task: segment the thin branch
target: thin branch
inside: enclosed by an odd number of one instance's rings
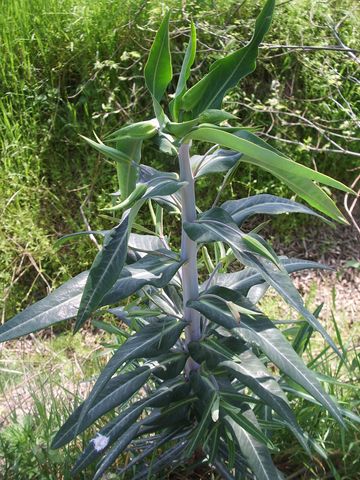
[[[360,188],[359,188],[357,193],[357,197],[352,202],[351,206],[349,206],[349,193],[346,193],[344,199],[344,206],[348,215],[352,222],[359,235],[360,235],[360,228],[359,224],[355,219],[353,215],[353,211],[356,205],[360,195]],[[360,174],[359,174],[354,181],[351,186],[352,189],[354,189],[360,180]]]
[[[331,149],[319,147],[314,147],[307,145],[303,144],[303,143],[286,139],[264,133],[259,133],[259,135],[262,135],[267,137],[281,142],[300,146],[309,151],[315,151],[319,153],[335,153],[348,155],[360,158],[360,153],[355,152],[344,149],[338,150],[340,149]]]
[[[344,46],[331,45],[327,46],[321,46],[301,45],[297,45],[275,44],[268,44],[264,43],[258,48],[271,50],[274,49],[298,50],[303,51],[336,51],[349,53],[348,52],[360,53],[360,49],[354,49]]]
[[[359,52],[358,50],[354,50],[350,48],[344,43],[339,34],[338,31],[340,27],[347,17],[349,15],[345,15],[335,26],[331,27],[333,34],[341,48],[345,49],[344,50],[350,58],[360,65],[360,59],[356,56],[354,52]]]
[[[84,204],[87,201],[87,197],[84,202],[80,206],[80,212],[84,223],[86,227],[87,231],[92,231],[91,227],[84,212],[83,207]],[[89,236],[91,240],[99,251],[101,250],[101,247],[93,234],[90,234]]]

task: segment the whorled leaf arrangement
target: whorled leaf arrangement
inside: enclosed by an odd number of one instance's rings
[[[320,184],[350,192],[349,188],[329,177],[294,162],[266,143],[248,129],[236,125],[236,117],[220,109],[225,93],[255,69],[258,48],[269,28],[274,8],[274,0],[268,0],[256,21],[253,37],[246,46],[215,62],[206,76],[188,90],[186,86],[195,57],[196,32],[193,24],[174,96],[169,105],[170,120],[160,103],[173,77],[168,33],[169,13],[163,20],[152,47],[145,69],[145,81],[154,105],[155,118],[126,126],[107,136],[103,141],[86,139],[88,143],[115,163],[120,190],[112,195],[116,200],[107,210],[122,212],[121,222],[110,231],[90,232],[104,236],[104,242],[89,271],[80,273],[44,299],[15,316],[0,329],[0,341],[7,341],[76,316],[76,331],[95,313],[109,312],[115,316],[127,339],[115,352],[99,376],[88,398],[72,414],[53,439],[53,449],[65,445],[108,412],[115,409],[116,414],[92,439],[74,466],[74,475],[98,460],[96,480],[125,452],[130,460],[118,473],[128,472],[132,479],[158,478],[159,473],[199,456],[225,478],[271,480],[283,477],[272,462],[271,428],[287,427],[308,452],[316,446],[297,423],[285,393],[289,384],[293,393],[307,391],[308,397],[321,404],[343,425],[343,412],[301,360],[303,337],[313,330],[319,331],[334,350],[339,351],[316,316],[306,309],[300,296],[290,280],[289,273],[309,268],[325,268],[314,262],[278,257],[269,244],[255,231],[243,232],[243,222],[252,215],[298,212],[321,216],[303,204],[271,195],[259,195],[243,199],[229,200],[218,207],[218,198],[209,210],[198,214],[195,201],[195,185],[198,178],[217,172],[226,173],[224,182],[230,181],[240,162],[246,162],[270,172],[316,209],[337,222],[348,223]],[[298,312],[303,320],[292,342],[286,332],[277,328],[278,321],[266,317],[256,305],[266,292],[271,285],[286,302]],[[180,173],[159,171],[141,164],[141,152],[146,142],[151,142],[167,153],[178,156]],[[178,253],[169,248],[163,225],[163,209],[179,213],[182,223],[181,246]],[[131,234],[137,213],[146,204],[154,222],[154,235]],[[207,153],[190,157],[190,148],[194,140],[214,145]],[[113,333],[120,331],[118,327],[94,319],[97,326]],[[245,268],[228,273],[229,267],[236,259]],[[209,275],[205,283],[199,284],[198,267],[202,276]],[[121,306],[121,301],[129,297],[131,301]],[[202,253],[202,263],[198,261],[199,248]]]

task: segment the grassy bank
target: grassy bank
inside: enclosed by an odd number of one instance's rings
[[[0,281],[2,322],[22,307],[88,264],[87,255],[93,245],[86,240],[64,248],[57,253],[53,246],[54,239],[65,233],[84,228],[84,215],[93,228],[108,226],[97,214],[97,208],[105,203],[113,185],[112,169],[80,140],[78,133],[91,136],[94,129],[99,135],[119,124],[146,116],[150,108],[145,93],[142,72],[150,42],[164,8],[162,2],[133,0],[122,2],[110,0],[10,0],[4,3],[0,20],[0,42],[2,54],[0,69],[0,136],[3,167],[0,174],[0,206],[2,213],[0,237],[1,258]],[[281,47],[277,45],[339,45],[331,27],[343,20],[337,29],[344,44],[354,48],[359,44],[359,16],[347,14],[359,8],[355,0],[321,2],[298,0],[279,5],[272,28],[261,51],[258,70],[225,100],[244,123],[259,126],[269,138],[295,160],[310,164],[315,161],[319,169],[348,183],[352,181],[358,158],[352,155],[321,151],[342,148],[356,152],[356,143],[352,139],[358,136],[359,99],[356,93],[357,63],[345,52],[322,50],[305,51]],[[180,26],[180,19],[192,17],[198,23],[200,62],[195,68],[194,77],[207,69],[219,49],[229,51],[247,39],[259,2],[211,1],[192,1],[183,3],[174,0],[166,3],[173,10],[173,22]],[[233,195],[245,195],[260,192],[287,192],[274,179],[247,167],[233,183]],[[188,37],[186,28],[182,27],[173,37],[173,56],[176,63],[181,61],[182,43]],[[153,162],[151,151],[144,161]],[[273,140],[280,135],[286,142]],[[174,162],[169,157],[159,162]],[[324,127],[331,132],[324,136]]]

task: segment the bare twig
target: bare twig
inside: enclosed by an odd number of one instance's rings
[[[353,215],[353,211],[356,205],[360,195],[360,189],[359,187],[357,194],[356,198],[355,198],[350,206],[349,205],[349,193],[346,193],[344,199],[344,206],[348,215],[352,222],[359,235],[360,235],[360,228],[359,224],[355,219]],[[356,186],[360,180],[360,174],[359,174],[354,181],[351,186],[352,189],[355,189]]]
[[[353,52],[360,53],[360,49],[354,49],[344,46],[339,46],[333,45],[323,46],[301,45],[274,44],[270,44],[262,43],[259,48],[270,50],[275,49],[297,50],[304,51],[336,51],[349,53],[347,52]]]
[[[355,152],[344,149],[332,149],[319,147],[315,147],[308,145],[306,145],[301,142],[286,139],[264,133],[263,133],[259,135],[267,136],[265,137],[269,138],[286,143],[300,146],[304,148],[304,150],[313,151],[315,151],[319,153],[331,153],[344,154],[355,157],[360,158],[360,153]]]
[[[88,232],[92,230],[90,225],[84,212],[83,207],[84,203],[87,201],[87,197],[84,202],[80,205],[80,212],[84,223]],[[89,234],[89,237],[99,251],[101,250],[101,247],[93,234]]]
[[[353,60],[360,65],[360,58],[357,57],[354,52],[359,52],[358,50],[354,50],[350,48],[344,43],[339,34],[338,31],[340,27],[347,17],[349,15],[346,15],[343,19],[338,22],[335,26],[331,27],[333,34],[341,48],[343,48],[347,55]]]

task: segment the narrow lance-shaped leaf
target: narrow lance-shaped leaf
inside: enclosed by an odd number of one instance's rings
[[[235,377],[252,390],[254,394],[264,401],[267,405],[271,407],[287,425],[305,449],[310,453],[309,447],[307,439],[297,423],[295,416],[288,404],[285,396],[278,384],[266,369],[260,360],[249,350],[239,355],[241,363],[238,363],[231,360],[226,360],[219,363],[219,366],[223,366],[229,370]]]
[[[101,305],[110,305],[128,297],[139,290],[146,285],[151,285],[157,288],[164,288],[171,280],[183,263],[176,254],[168,250],[161,249],[147,255],[136,262],[123,268],[121,272],[120,276],[111,289],[106,293],[101,302]]]
[[[190,238],[199,242],[218,241],[218,240],[227,242],[230,246],[243,252],[253,252],[262,256],[278,266],[278,260],[276,254],[270,247],[257,236],[246,234],[240,230],[232,220],[231,216],[223,209],[217,207],[209,210],[200,215],[196,221],[192,222],[186,222],[183,227]]]
[[[269,319],[264,316],[257,316],[255,320],[245,314],[241,316],[241,321],[239,324],[234,318],[224,302],[221,311],[217,300],[207,298],[205,303],[200,296],[200,300],[188,302],[188,306],[197,310],[214,323],[222,326],[231,331],[233,335],[243,339],[248,343],[257,345],[277,367],[304,388],[326,408],[341,425],[343,425],[343,420],[337,406],[323,390],[320,384],[313,373],[308,369],[279,330],[275,327]]]
[[[160,102],[164,94],[166,89],[172,78],[172,68],[170,51],[168,29],[169,25],[170,11],[165,16],[155,37],[145,68],[144,73],[146,85],[148,89],[157,102]]]
[[[52,443],[52,448],[60,448],[75,438],[76,434],[80,433],[92,424],[103,415],[115,407],[121,404],[127,400],[147,382],[151,373],[151,369],[146,366],[142,366],[133,371],[117,376],[110,380],[100,395],[98,401],[88,412],[84,420],[81,430],[77,431],[77,423],[83,407],[83,404],[77,407],[57,433]]]
[[[228,425],[235,423],[240,426],[247,432],[256,438],[257,440],[265,445],[272,445],[270,439],[268,439],[258,426],[255,426],[254,422],[250,422],[248,419],[240,409],[229,404],[223,400],[221,402],[221,406],[224,413],[224,420]]]
[[[276,290],[287,303],[298,311],[314,329],[318,331],[328,343],[335,352],[341,357],[341,353],[326,330],[314,315],[307,310],[301,297],[284,268],[280,270],[274,268],[269,264],[249,253],[240,254],[235,251],[234,250],[235,256],[247,266],[255,267],[267,282],[270,285]]]
[[[145,408],[144,401],[138,401],[132,405],[102,428],[89,443],[77,460],[70,474],[75,475],[92,463],[107,448],[129,428],[135,423]]]
[[[191,22],[190,35],[189,42],[187,47],[182,65],[174,99],[169,104],[170,111],[174,120],[178,121],[179,108],[181,99],[186,90],[186,83],[190,75],[190,70],[195,58],[196,52],[196,30],[195,26],[193,22]]]
[[[158,123],[156,119],[150,119],[152,120],[143,121],[128,125],[124,126],[108,135],[105,138],[107,142],[116,141],[121,138],[126,137],[130,137],[134,139],[144,140],[152,138],[157,132]]]
[[[121,151],[126,157],[131,159],[132,163],[116,162],[117,173],[119,188],[122,200],[125,200],[133,191],[136,185],[138,174],[138,165],[140,164],[141,156],[141,152],[143,140],[127,137],[117,140],[116,145],[117,150]],[[135,162],[135,166],[132,162]]]
[[[198,446],[201,442],[202,443],[207,431],[209,423],[211,423],[212,419],[212,413],[213,407],[218,397],[217,391],[213,391],[210,396],[207,403],[206,408],[203,412],[200,420],[196,428],[193,433],[188,445],[187,450],[187,454],[190,456]]]
[[[102,249],[97,255],[90,269],[78,312],[75,330],[76,332],[90,315],[100,304],[104,296],[111,288],[117,280],[126,260],[127,250],[127,244],[129,232],[128,226],[129,218],[127,214],[120,224],[111,231]]]
[[[218,274],[216,278],[218,286],[223,286],[242,294],[243,295],[247,295],[251,287],[258,285],[263,284],[265,281],[262,275],[254,268],[246,267],[246,268],[237,272],[233,272],[224,274]],[[290,273],[296,272],[307,269],[320,269],[331,270],[331,268],[326,265],[311,261],[293,258],[280,258],[280,262],[287,272]]]
[[[128,408],[102,428],[90,442],[78,459],[72,471],[73,476],[78,473],[91,463],[116,441],[122,435],[134,424],[141,414],[145,407],[157,407],[167,405],[177,399],[181,399],[189,396],[189,385],[185,383],[183,379],[180,380],[176,379],[169,382],[165,382],[148,397],[135,403]]]
[[[275,0],[268,0],[256,21],[254,34],[251,40],[246,46],[227,56],[214,62],[210,68],[209,73],[190,89],[184,95],[181,102],[181,108],[186,111],[191,111],[193,118],[199,115],[202,111],[212,108],[221,108],[222,101],[225,94],[229,89],[237,85],[239,81],[255,69],[258,48],[269,28],[275,3]]]
[[[78,431],[82,428],[86,415],[94,403],[99,394],[116,371],[122,366],[124,362],[132,360],[136,358],[145,358],[154,357],[167,352],[176,342],[187,323],[182,321],[178,321],[169,317],[164,317],[143,327],[140,332],[129,338],[115,353],[101,373],[83,407],[78,422]]]
[[[317,216],[326,221],[327,220],[306,206],[294,201],[268,194],[260,194],[237,200],[230,200],[225,202],[220,206],[230,214],[235,223],[239,226],[252,215],[261,214],[276,215],[286,213],[303,213]]]
[[[59,322],[75,317],[77,313],[81,297],[88,275],[88,271],[85,271],[66,282],[60,287],[43,299],[28,307],[23,311],[13,317],[0,327],[0,342],[8,341],[51,326]]]
[[[185,230],[191,239],[197,241],[211,241],[222,240],[229,244],[238,260],[245,265],[255,268],[269,285],[273,286],[289,305],[293,307],[318,331],[319,331],[332,348],[341,356],[340,352],[333,341],[330,336],[321,324],[306,308],[300,295],[296,289],[286,271],[282,266],[273,250],[259,237],[244,236],[228,214],[222,208],[214,208],[201,215],[197,221],[184,224]],[[266,262],[270,259],[272,263]]]
[[[141,425],[137,423],[135,423],[128,428],[114,444],[110,451],[106,454],[104,458],[98,466],[97,470],[92,480],[97,480],[101,478],[104,472],[113,464],[116,459],[121,453],[137,435],[139,433]]]
[[[234,167],[241,157],[242,154],[234,151],[223,149],[217,149],[214,153],[202,155],[196,155],[192,156],[190,160],[193,173],[195,179],[208,174],[214,173],[225,172],[229,171],[233,167]]]
[[[169,431],[165,431],[165,432],[157,441],[153,440],[150,445],[146,448],[138,455],[133,458],[127,465],[122,468],[118,472],[119,477],[120,477],[131,468],[149,455],[156,450],[157,450],[163,445],[169,441],[179,432],[180,428],[174,428]]]
[[[299,164],[287,158],[280,155],[270,148],[266,148],[266,143],[260,140],[261,145],[253,140],[256,136],[246,131],[246,138],[213,128],[201,126],[187,135],[186,139],[191,139],[205,141],[221,145],[244,154],[241,158],[242,161],[256,165],[278,177],[313,206],[329,216],[340,222],[347,223],[343,216],[329,197],[318,187],[312,181],[317,181],[326,185],[342,190],[346,192],[353,193],[351,189],[339,182],[321,173]]]
[[[255,473],[257,480],[279,480],[278,473],[273,463],[268,449],[247,431],[239,425],[231,418],[228,415],[225,420],[233,434],[243,455],[253,471]],[[247,410],[243,415],[247,417],[248,421],[255,425],[259,429],[258,423],[254,414],[251,410]]]
[[[123,200],[128,197],[135,187],[136,184],[137,174],[141,157],[141,150],[143,139],[125,137],[118,140],[115,148],[106,145],[100,142],[96,142],[88,138],[81,136],[86,142],[102,154],[116,162],[118,180],[120,195]]]

